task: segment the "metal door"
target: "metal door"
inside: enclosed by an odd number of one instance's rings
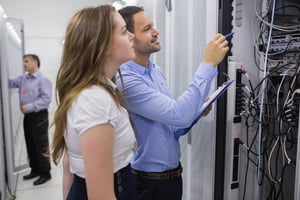
[[[0,40],[1,76],[1,86],[2,108],[3,143],[3,149],[5,153],[5,162],[7,182],[7,187],[10,194],[14,196],[16,191],[16,185],[19,171],[28,167],[27,157],[24,139],[23,128],[23,116],[19,108],[19,101],[18,90],[14,89],[8,89],[8,78],[15,78],[23,73],[22,61],[22,57],[24,54],[24,47],[23,24],[22,20],[18,19],[8,18],[2,14],[2,22],[0,23],[1,29],[0,33],[1,35]]]

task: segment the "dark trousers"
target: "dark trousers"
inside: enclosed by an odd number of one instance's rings
[[[114,189],[117,200],[137,200],[136,194],[136,190],[134,180],[132,175],[130,171],[130,165],[126,166],[128,167],[123,168],[114,174]],[[67,200],[87,200],[88,198],[87,192],[86,183],[85,179],[82,178],[75,175],[73,181],[71,188],[68,194]]]
[[[47,153],[49,149],[48,132],[48,124],[49,126],[48,117],[48,110],[42,110],[42,111],[31,113],[25,114],[23,123],[24,129],[26,146],[29,159],[29,163],[32,172],[41,175],[39,176],[50,177],[50,171],[51,167],[49,158],[45,157],[44,153]]]
[[[176,177],[168,178],[167,177],[163,175],[170,172],[178,170],[177,167],[176,169],[165,172],[159,173],[152,173],[142,172],[141,176],[135,172],[137,172],[138,171],[133,172],[133,174],[136,180],[138,200],[181,200],[182,198],[182,176],[180,175]],[[147,178],[146,174],[149,174],[149,178]],[[155,175],[158,174],[157,178]]]

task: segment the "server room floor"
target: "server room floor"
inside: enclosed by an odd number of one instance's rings
[[[52,163],[51,168],[52,166],[51,173],[52,179],[49,181],[43,184],[38,186],[34,186],[33,183],[37,178],[36,178],[29,180],[23,180],[23,176],[29,173],[30,171],[29,169],[21,172],[19,175],[17,184],[16,199],[19,200],[62,200],[62,167],[61,165],[57,166]]]

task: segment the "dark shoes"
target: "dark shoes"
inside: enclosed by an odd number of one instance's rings
[[[33,182],[33,185],[40,185],[50,180],[51,178],[51,176],[47,177],[40,176],[38,180],[37,178],[37,180]]]
[[[34,180],[33,185],[40,185],[50,180],[51,179],[51,175],[49,173],[49,177],[48,175],[46,176],[40,176],[39,174],[31,172],[30,174],[23,176],[24,181],[25,180],[28,180],[39,176],[39,177],[35,182]]]
[[[30,174],[23,176],[24,181],[25,180],[28,180],[36,177],[40,175],[37,174],[32,172]]]

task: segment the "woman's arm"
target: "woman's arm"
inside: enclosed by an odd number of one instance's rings
[[[99,125],[87,130],[86,132],[81,135],[80,140],[80,144],[84,160],[88,197],[89,200],[116,200],[114,192],[113,169],[113,152],[114,132],[114,128],[108,123]]]
[[[66,200],[67,198],[67,196],[69,192],[73,181],[73,177],[74,177],[73,175],[70,171],[69,161],[69,157],[66,151],[67,150],[65,150],[63,158],[63,199]]]

